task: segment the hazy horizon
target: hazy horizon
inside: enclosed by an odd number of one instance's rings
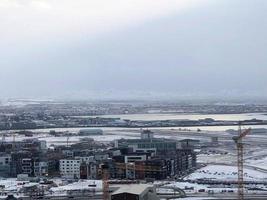
[[[225,98],[230,99],[246,98],[251,99],[267,99],[267,57],[267,22],[267,1],[261,0],[219,0],[215,2],[211,0],[160,0],[156,2],[151,0],[117,0],[109,1],[79,0],[75,1],[65,0],[2,0],[0,4],[0,51],[2,59],[0,61],[0,99],[5,98],[97,99],[164,99],[168,98],[179,99]]]

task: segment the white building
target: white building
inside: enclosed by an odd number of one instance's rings
[[[60,173],[62,177],[69,178],[80,178],[80,167],[81,161],[78,159],[61,159],[60,162]]]

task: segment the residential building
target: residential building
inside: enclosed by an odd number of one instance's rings
[[[154,159],[153,159],[145,161],[145,178],[149,178],[153,179],[158,180],[166,179],[167,177],[167,164],[166,160],[162,159],[158,159],[156,158]]]
[[[22,174],[28,174],[29,176],[33,175],[33,162],[32,158],[22,158],[21,161]]]
[[[139,161],[144,161],[148,158],[147,157],[146,155],[140,155],[136,154],[138,155],[126,155],[124,156],[125,162],[125,163],[129,163]]]
[[[48,163],[45,161],[36,160],[35,162],[34,160],[34,176],[37,177],[48,176]]]
[[[11,154],[11,176],[15,177],[19,174],[27,174],[30,176],[34,175],[33,174],[32,163],[32,156],[31,152],[27,151],[18,151],[20,152],[15,152]]]
[[[61,159],[60,162],[60,173],[62,177],[69,178],[80,178],[80,171],[81,161],[77,159]]]
[[[11,156],[10,154],[2,153],[0,155],[0,177],[8,177],[10,174],[10,170]]]

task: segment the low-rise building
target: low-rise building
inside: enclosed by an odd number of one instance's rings
[[[145,184],[133,184],[129,185],[122,185],[116,190],[111,194],[111,200],[152,200],[159,200],[159,198],[156,193],[155,187],[151,185]]]
[[[101,129],[81,129],[78,134],[79,135],[83,136],[98,135],[103,135],[103,130]]]

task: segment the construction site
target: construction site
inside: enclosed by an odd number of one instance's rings
[[[50,166],[45,174],[24,176],[20,175],[15,178],[8,178],[0,180],[1,190],[0,197],[6,198],[10,195],[20,199],[67,199],[71,198],[80,199],[101,199],[105,200],[130,199],[183,199],[236,199],[240,200],[253,199],[266,199],[267,195],[267,156],[265,151],[267,142],[265,129],[244,127],[241,123],[235,130],[215,131],[180,129],[154,129],[141,131],[137,129],[120,129],[104,130],[103,135],[94,135],[90,140],[86,139],[76,141],[76,136],[61,136],[54,138],[66,142],[58,144],[52,152],[44,147],[44,142],[49,146],[56,141],[48,136],[47,132],[40,133],[25,141],[20,135],[8,134],[3,135],[1,148],[7,152],[0,157],[5,160],[8,151],[15,152],[19,149],[46,152],[46,157],[52,159],[60,161],[58,175],[55,168],[51,168],[54,173],[50,174],[50,167],[55,166],[56,162]],[[20,151],[12,155],[10,162],[12,163],[13,156],[17,155],[14,159],[22,158],[11,165],[13,170],[23,170],[16,172],[22,174],[29,173],[33,165],[35,173],[39,164],[44,164],[45,160],[29,160],[28,155]],[[100,152],[93,150],[94,154],[88,154],[90,148],[96,149],[101,148]],[[103,144],[108,145],[108,150],[104,150]],[[16,164],[23,167],[15,168]],[[2,167],[0,172],[5,169]]]

